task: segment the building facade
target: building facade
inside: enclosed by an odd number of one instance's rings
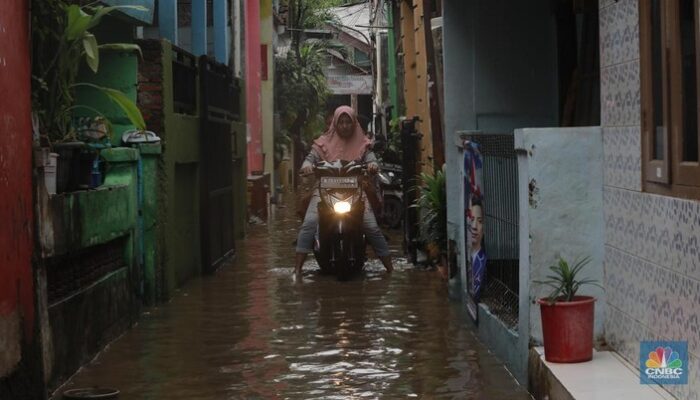
[[[682,43],[690,54],[697,54],[697,43],[670,26],[668,18],[680,18],[683,22],[683,32],[698,32],[699,26],[697,3],[684,1],[665,2],[629,0],[616,1],[600,0],[601,115],[604,149],[605,283],[607,294],[608,312],[605,322],[606,339],[617,351],[634,364],[639,360],[639,340],[688,340],[690,385],[667,388],[679,398],[698,398],[700,394],[700,282],[700,208],[698,164],[698,124],[680,127],[678,120],[688,115],[697,120],[697,109],[686,108],[691,96],[697,98],[699,92],[695,79],[688,80],[690,71],[672,73],[685,79],[683,86],[688,98],[678,102],[678,87],[665,88],[672,97],[671,104],[657,103],[659,95],[649,88],[669,74],[654,66],[660,56],[652,50],[660,29],[669,28],[668,46],[670,57],[663,61],[673,65],[679,63],[675,50]],[[666,146],[667,157],[660,157],[651,150],[657,146]],[[668,107],[670,115],[660,118],[658,107]],[[666,131],[670,136],[656,139],[653,132]],[[699,67],[696,62],[691,67],[693,76]],[[684,166],[695,171],[685,176]],[[644,120],[656,114],[656,120]]]

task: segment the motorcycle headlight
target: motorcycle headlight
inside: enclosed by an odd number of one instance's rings
[[[351,205],[349,202],[345,201],[337,201],[333,206],[335,212],[339,214],[343,214],[348,213],[351,209]]]

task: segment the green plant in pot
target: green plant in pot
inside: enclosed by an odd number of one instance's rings
[[[579,275],[590,262],[590,258],[585,258],[575,262],[572,267],[564,258],[559,258],[557,264],[549,267],[551,272],[545,279],[534,282],[550,287],[553,291],[546,297],[537,300],[540,306],[545,353],[545,359],[550,362],[567,363],[583,362],[592,359],[595,298],[590,296],[581,296],[577,294],[582,286],[591,285],[601,287],[596,280],[588,278],[580,278]]]
[[[419,188],[419,195],[414,206],[419,208],[419,217],[420,239],[425,245],[430,262],[436,263],[443,278],[447,278],[447,221],[446,178],[445,172],[441,170],[437,170],[432,174],[422,173],[420,177],[421,185]]]
[[[141,51],[136,44],[120,43],[98,44],[96,37],[89,31],[98,25],[105,16],[117,9],[144,9],[138,6],[123,6],[107,7],[99,5],[80,6],[61,0],[33,0],[32,5],[32,32],[33,52],[32,75],[32,102],[42,146],[49,146],[59,155],[58,172],[58,192],[74,189],[70,183],[71,170],[76,167],[77,156],[84,147],[72,122],[74,110],[83,109],[104,118],[100,111],[85,104],[76,104],[75,99],[76,89],[82,87],[88,90],[94,90],[106,96],[120,108],[138,129],[145,129],[145,122],[136,104],[120,91],[85,82],[77,82],[79,76],[81,65],[86,65],[94,74],[99,70],[99,52],[105,50],[130,51]]]

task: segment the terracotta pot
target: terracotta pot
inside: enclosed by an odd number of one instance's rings
[[[594,306],[595,298],[587,296],[575,296],[573,301],[569,302],[558,301],[551,303],[546,299],[539,299],[538,302],[540,306],[545,353],[545,359],[550,362],[563,363],[574,363],[592,360],[594,315]]]

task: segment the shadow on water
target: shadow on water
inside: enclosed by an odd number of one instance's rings
[[[170,303],[145,311],[138,326],[113,343],[65,387],[104,386],[116,387],[122,392],[120,399],[244,399],[252,398],[329,399],[371,398],[530,399],[501,365],[476,339],[459,306],[448,301],[444,286],[435,273],[413,268],[398,260],[396,271],[388,277],[378,261],[370,261],[364,274],[349,282],[338,282],[332,277],[322,276],[313,262],[306,263],[303,279],[296,280],[292,271],[297,222],[288,210],[281,209],[270,224],[253,228],[246,240],[238,243],[238,257],[212,276],[194,281],[179,291]],[[400,250],[400,243],[396,239],[390,243],[395,254]]]

